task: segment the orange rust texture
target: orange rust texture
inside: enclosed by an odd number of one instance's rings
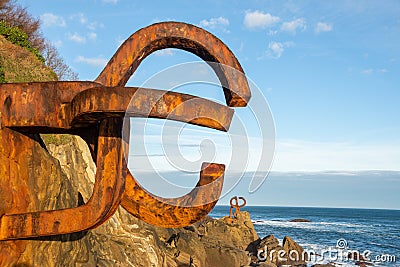
[[[0,129],[0,214],[0,218],[4,213],[11,213],[31,210],[36,208],[34,193],[34,182],[29,177],[32,171],[29,164],[32,160],[32,156],[37,152],[40,153],[40,148],[38,144],[28,137],[21,134],[15,134],[12,130],[6,129]],[[26,241],[22,240],[16,241],[1,241],[0,250],[0,266],[12,266],[16,261],[25,248]],[[45,162],[45,167],[49,167],[49,162]],[[24,179],[17,179],[22,175]]]
[[[122,202],[123,207],[134,216],[151,224],[169,228],[187,226],[200,220],[212,210],[218,200],[222,190],[223,182],[223,178],[225,166],[221,164],[209,163],[204,163],[200,175],[200,179],[195,188],[185,196],[179,198],[173,199],[160,198],[153,195],[140,187],[133,177],[129,174],[126,180],[126,188]]]
[[[235,196],[230,199],[230,213],[229,218],[232,218],[233,216],[233,211],[234,207],[236,209],[235,213],[238,212],[240,212],[240,208],[245,206],[247,202],[246,201],[244,197],[239,197]],[[239,199],[243,201],[243,203],[239,205]]]
[[[223,131],[228,131],[233,115],[233,110],[228,107],[209,100],[185,94],[168,91],[131,87],[104,87],[89,89],[77,95],[73,100],[71,104],[71,116],[73,119],[70,124],[74,127],[90,122],[96,122],[105,117],[116,116],[124,116],[158,118],[166,118],[172,120],[180,121],[202,126],[209,127]]]
[[[224,64],[223,65],[211,64],[222,85],[227,104],[233,107],[246,106],[251,94],[244,72],[236,58],[226,45],[213,35],[202,29],[192,25],[174,22],[165,22],[151,25],[136,32],[124,42],[95,81],[106,86],[124,86],[143,59],[154,51],[166,48],[176,48],[188,51],[207,61]],[[210,212],[214,205],[206,204],[192,209],[190,213],[187,212],[188,208],[165,204],[163,200],[148,193],[136,182],[133,176],[128,174],[126,191],[123,200],[123,206],[129,211],[150,223],[173,227],[185,226]],[[232,117],[224,115],[217,120],[213,119],[214,111],[206,105],[195,105],[191,110],[197,113],[193,118],[190,123],[227,131]],[[158,118],[176,119],[170,111],[167,115],[158,111]],[[142,103],[146,100],[136,100],[133,104],[143,111]],[[134,196],[142,194],[142,200],[138,205],[134,202],[139,200]],[[156,210],[143,203],[152,203]],[[175,202],[184,201],[185,197],[176,200]],[[209,203],[213,200],[208,200],[203,203]],[[199,192],[195,189],[192,194]],[[201,175],[199,183],[203,181]],[[148,111],[144,116],[149,116]],[[154,109],[159,107],[155,104]],[[153,211],[157,214],[155,218]],[[148,212],[149,208],[153,212]],[[216,113],[216,115],[224,113]]]
[[[122,118],[108,118],[103,121],[100,126],[99,139],[99,147],[97,165],[96,180],[93,191],[93,195],[87,203],[81,206],[74,208],[60,210],[19,213],[19,212],[12,213],[6,212],[0,219],[0,240],[6,240],[42,236],[56,235],[77,232],[94,228],[106,221],[113,214],[120,203],[125,184],[124,178],[126,174],[122,170],[123,158],[121,132],[122,130]]]
[[[70,103],[77,93],[99,85],[92,82],[36,82],[32,83],[22,83],[0,84],[0,102],[2,105],[0,109],[2,120],[2,125],[7,127],[44,128],[69,128],[70,115],[66,113],[64,103]]]
[[[7,134],[5,138],[9,140],[24,133],[66,133],[77,134],[83,137],[90,147],[97,166],[96,180],[93,195],[85,205],[70,209],[48,211],[26,208],[31,203],[30,184],[15,184],[12,189],[0,185],[0,229],[0,240],[5,240],[70,233],[95,228],[111,217],[122,200],[123,206],[134,215],[150,223],[167,227],[178,227],[190,224],[202,218],[213,208],[221,193],[223,181],[224,165],[205,162],[198,184],[189,194],[177,199],[162,199],[144,190],[129,173],[122,152],[123,143],[121,137],[123,116],[151,117],[182,121],[223,131],[228,131],[234,111],[228,107],[200,98],[184,94],[141,88],[129,88],[123,87],[144,58],[156,50],[171,47],[182,49],[193,53],[205,60],[224,64],[238,71],[211,64],[220,81],[225,94],[227,105],[234,107],[245,106],[251,96],[248,84],[239,63],[231,51],[217,38],[204,30],[189,24],[173,22],[155,24],[137,31],[120,47],[95,82],[53,82],[6,84],[0,85],[0,122]],[[2,159],[2,170],[5,179],[13,179],[11,157]],[[22,249],[16,241],[7,248],[2,244],[0,252]],[[2,148],[5,155],[15,152],[7,152],[8,141],[2,140]],[[23,168],[29,168],[27,164],[23,162]],[[127,187],[124,196],[125,178]],[[13,198],[9,198],[11,190]]]
[[[94,87],[98,84],[85,82],[74,82],[70,84],[71,88],[64,88],[67,83],[64,82],[60,84],[54,83],[28,83],[0,85],[0,101],[3,101],[2,111],[2,124],[7,127],[29,129],[29,133],[36,132],[52,131],[56,130],[87,127],[94,124],[107,117],[123,117],[126,111],[128,116],[141,117],[166,118],[227,131],[233,115],[233,109],[212,101],[189,95],[167,91],[130,87]],[[81,88],[88,85],[93,86],[85,90]]]
[[[230,49],[220,40],[215,36],[208,32],[198,27],[188,24],[176,22],[161,22],[149,26],[139,30],[132,35],[123,43],[115,54],[95,81],[107,86],[124,86],[130,77],[134,72],[145,57],[155,51],[166,48],[176,48],[185,50],[194,54],[206,61],[219,63],[238,70],[234,71],[228,68],[224,68],[219,65],[211,65],[219,78],[223,88],[227,104],[232,107],[237,107],[246,106],[251,96],[247,80],[240,64]]]

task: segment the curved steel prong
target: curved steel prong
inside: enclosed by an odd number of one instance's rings
[[[100,120],[107,117],[115,116],[161,118],[165,118],[201,126],[208,127],[222,131],[228,131],[233,116],[234,110],[228,107],[209,100],[186,94],[168,91],[131,87],[99,87],[89,89],[77,94],[71,103],[70,112],[71,121],[70,124],[72,128],[81,127],[86,127],[91,124],[95,124]]]
[[[198,56],[207,62],[211,62],[222,63],[211,65],[219,79],[223,88],[227,105],[233,107],[237,107],[246,106],[251,96],[251,94],[248,83],[243,70],[237,59],[229,48],[219,39],[212,34],[201,28],[189,24],[178,22],[162,22],[148,26],[137,31],[132,35],[122,44],[98,77],[95,81],[106,86],[124,86],[142,61],[142,60],[155,51],[166,48],[176,48],[185,50]],[[238,71],[233,71],[229,68],[233,68]],[[225,69],[224,66],[230,67]]]
[[[223,182],[223,178],[225,166],[223,164],[207,163],[203,163],[199,181],[194,189],[189,193],[182,197],[176,198],[162,198],[155,196],[143,189],[129,173],[126,179],[126,189],[121,204],[126,210],[136,217],[148,223],[163,227],[181,227],[192,224],[206,216],[213,208],[218,200],[222,190]],[[188,204],[193,206],[186,206]]]
[[[76,208],[71,208],[59,210],[30,212],[15,214],[4,214],[0,219],[0,240],[5,240],[64,234],[82,231],[94,228],[106,221],[115,211],[119,205],[124,190],[126,173],[124,173],[123,162],[123,154],[121,134],[122,130],[122,118],[108,118],[101,121],[98,140],[99,146],[97,153],[97,164],[96,179],[93,191],[93,194],[87,203]]]
[[[143,59],[155,51],[166,48],[176,48],[188,51],[207,61],[221,63],[221,64],[211,64],[220,81],[224,91],[226,102],[229,106],[235,107],[246,106],[251,96],[250,90],[245,75],[239,75],[244,73],[238,61],[234,55],[225,44],[209,32],[195,26],[184,23],[174,22],[165,22],[151,25],[136,32],[123,43],[115,54],[95,81],[106,86],[124,86],[130,77],[137,68]],[[164,206],[162,200],[158,199],[145,191],[140,186],[131,175],[127,175],[127,184],[133,184],[140,189],[147,199],[152,199],[155,204],[164,209],[158,209],[158,217],[165,216],[168,212],[168,207]],[[212,210],[207,207],[200,208],[189,214],[186,207],[174,207],[174,213],[182,215],[178,217],[189,216],[188,221],[193,221]],[[147,205],[140,203],[135,205],[141,205],[141,212],[148,215],[141,215],[142,219],[150,222],[154,220],[151,210]],[[134,195],[130,186],[128,186],[123,199],[123,206],[127,203],[132,203]],[[171,221],[171,225],[175,227],[184,226],[188,224],[184,223],[178,224]],[[218,129],[215,124],[207,123],[207,127]],[[239,70],[237,71],[223,67],[226,66]],[[164,226],[170,223],[164,222]],[[129,211],[130,206],[127,205]]]

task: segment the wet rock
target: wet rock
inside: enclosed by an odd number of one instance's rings
[[[360,267],[374,266],[374,264],[370,262],[362,261],[356,261],[355,264]]]
[[[249,249],[252,255],[252,263],[256,266],[261,263],[268,264],[273,264],[277,266],[285,265],[296,266],[306,266],[307,255],[304,251],[304,249],[289,237],[286,236],[283,241],[282,246],[279,243],[278,239],[272,235],[268,235],[262,239],[254,242],[248,247],[257,249]]]
[[[277,266],[273,263],[269,262],[265,262],[263,263],[259,263],[258,266],[261,267],[275,267]]]
[[[299,218],[295,218],[297,219],[293,219],[288,222],[312,222],[310,220]]]
[[[285,236],[283,240],[283,247],[286,252],[286,256],[287,262],[293,265],[297,265],[304,264],[308,260],[308,256],[305,252],[303,248],[292,239],[288,236]]]
[[[348,253],[348,259],[352,260],[359,261],[363,262],[367,260],[363,255],[358,252],[354,251]]]
[[[257,248],[255,252],[255,257],[253,257],[253,261],[255,261],[259,263],[273,263],[273,264],[277,265],[281,262],[278,259],[278,254],[280,251],[284,251],[282,246],[279,245],[279,240],[272,235],[269,235],[258,241]]]

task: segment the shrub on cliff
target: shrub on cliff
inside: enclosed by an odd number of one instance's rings
[[[43,62],[57,74],[59,80],[77,80],[78,76],[75,72],[72,71],[59,54],[56,48],[41,35],[40,30],[40,23],[39,19],[33,17],[27,12],[26,8],[19,6],[21,5],[16,4],[14,0],[0,0],[0,12],[1,30],[0,34],[13,43],[25,48],[26,48],[33,53]]]
[[[34,54],[41,62],[45,63],[45,59],[44,58],[39,52],[36,48],[33,48],[30,42],[26,33],[24,32],[19,28],[14,26],[10,26],[4,21],[0,21],[0,35],[3,35],[7,40],[16,45],[18,45],[26,49]]]

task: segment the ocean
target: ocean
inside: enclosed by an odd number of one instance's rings
[[[400,210],[359,209],[343,208],[325,208],[291,207],[247,206],[241,209],[249,212],[255,228],[260,238],[272,234],[282,242],[284,236],[289,236],[304,248],[314,252],[318,255],[307,266],[311,266],[316,263],[326,263],[331,262],[338,266],[356,266],[354,261],[350,261],[347,257],[349,251],[356,251],[361,254],[366,255],[375,266],[393,266],[400,267]],[[216,206],[209,215],[214,218],[218,218],[229,215],[229,206]],[[297,218],[307,219],[312,222],[289,222]]]

